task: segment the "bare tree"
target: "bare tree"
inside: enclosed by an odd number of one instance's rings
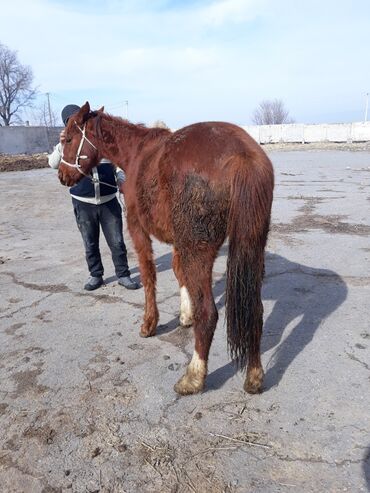
[[[32,69],[28,66],[22,65],[18,60],[16,52],[11,50],[0,43],[0,117],[2,121],[1,125],[9,126],[12,120],[17,118],[19,110],[25,107],[31,106],[38,90],[32,87],[33,79]]]
[[[278,99],[273,100],[266,100],[262,101],[254,112],[252,119],[255,124],[260,125],[266,125],[288,123],[292,123],[295,121],[289,117],[289,112],[285,109],[283,101]]]

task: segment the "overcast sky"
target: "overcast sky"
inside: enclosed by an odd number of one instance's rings
[[[130,121],[149,123],[161,119],[174,129],[196,121],[217,120],[230,121],[241,125],[251,123],[253,111],[262,99],[281,98],[295,121],[309,123],[361,121],[364,117],[366,92],[370,92],[370,0],[340,0],[126,0],[0,0],[1,25],[0,42],[17,51],[20,61],[31,66],[41,94],[39,101],[45,100],[45,93],[49,91],[53,108],[58,112],[67,103],[81,104],[88,99],[94,109],[103,105],[113,114],[124,116],[126,99]]]

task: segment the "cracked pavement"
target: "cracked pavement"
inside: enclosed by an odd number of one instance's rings
[[[222,248],[214,268],[214,294],[220,317],[209,359],[209,374],[203,394],[179,398],[172,388],[184,370],[193,349],[192,331],[178,326],[179,292],[171,266],[171,247],[154,242],[158,279],[158,304],[161,318],[156,337],[143,340],[139,336],[144,300],[143,289],[129,292],[117,284],[108,249],[102,239],[102,256],[105,267],[106,286],[92,293],[82,291],[87,276],[81,239],[76,226],[67,189],[61,186],[53,169],[0,173],[0,427],[0,491],[34,493],[71,492],[195,492],[199,493],[356,492],[370,490],[370,272],[369,268],[370,250],[370,153],[315,149],[310,151],[268,151],[277,172],[271,231],[266,255],[266,274],[263,292],[265,323],[263,342],[263,363],[266,374],[263,394],[250,397],[242,391],[244,375],[237,371],[227,356],[224,316],[227,245]],[[136,257],[127,231],[125,235],[133,277],[139,279]]]

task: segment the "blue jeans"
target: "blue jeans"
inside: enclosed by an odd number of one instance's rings
[[[80,201],[76,199],[72,198],[73,206],[77,224],[82,236],[84,244],[87,264],[91,276],[98,277],[104,275],[104,270],[100,253],[99,244],[100,226],[102,230],[108,245],[111,251],[117,277],[124,277],[130,275],[127,259],[127,252],[123,237],[122,210],[116,198],[100,205],[96,205]]]

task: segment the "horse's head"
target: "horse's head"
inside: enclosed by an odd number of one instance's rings
[[[59,168],[58,174],[60,182],[64,185],[71,186],[75,184],[84,176],[89,174],[91,170],[100,160],[96,134],[97,126],[97,118],[104,110],[94,111],[90,111],[90,106],[87,101],[79,111],[69,118],[65,131],[65,141],[63,147],[63,154]]]

